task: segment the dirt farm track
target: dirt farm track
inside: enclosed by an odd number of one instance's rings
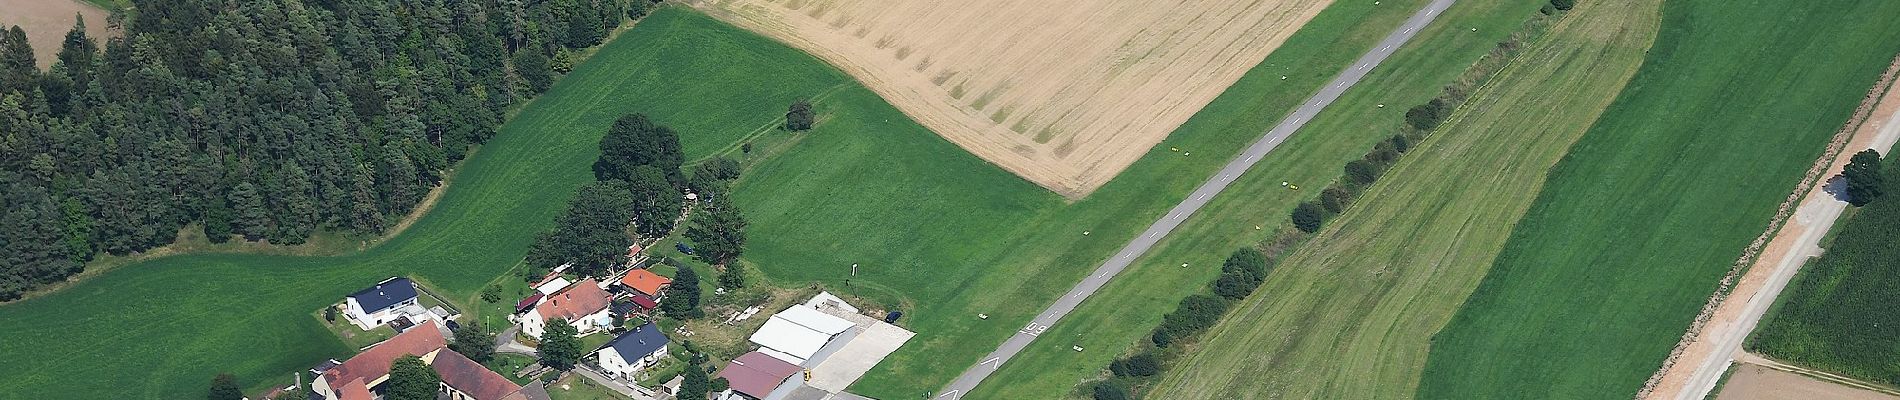
[[[1079,0],[1064,2],[985,0],[950,2],[927,0],[698,0],[694,6],[724,20],[790,44],[842,68],[922,124],[965,149],[1028,180],[1072,198],[1086,196],[1136,160],[1263,59],[1331,0],[1160,0]]]

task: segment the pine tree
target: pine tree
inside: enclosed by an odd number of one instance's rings
[[[355,231],[370,233],[379,233],[383,231],[384,218],[376,197],[377,192],[375,183],[367,166],[358,167],[354,176],[351,193],[352,197],[350,217],[351,226]]]
[[[689,365],[682,374],[682,381],[677,396],[680,399],[697,400],[705,400],[710,393],[710,380],[704,368],[697,365]]]
[[[18,26],[13,26],[0,33],[0,95],[12,92],[30,92],[37,82],[38,71],[34,54],[25,32]]]
[[[317,226],[318,208],[312,195],[314,188],[308,176],[301,167],[291,163],[281,173],[281,187],[275,191],[273,201],[281,205],[276,222],[277,229],[272,241],[279,244],[301,244],[313,233]]]
[[[661,301],[660,308],[670,316],[677,319],[691,319],[703,316],[703,311],[699,307],[701,293],[697,273],[690,267],[680,267],[674,277],[666,296]]]
[[[17,182],[12,177],[0,176],[0,188],[6,191],[0,194],[6,208],[0,210],[0,226],[8,227],[0,230],[0,265],[0,271],[16,279],[0,281],[0,300],[16,299],[33,285],[56,281],[78,271],[80,266],[68,253],[69,248],[62,241],[66,234],[64,230],[64,216],[43,189]]]
[[[75,26],[67,32],[58,55],[59,64],[64,66],[75,87],[84,87],[91,81],[93,63],[99,49],[96,41],[85,33],[86,25],[82,15],[75,15]]]
[[[233,212],[232,226],[235,232],[244,236],[246,240],[253,241],[261,239],[268,232],[270,221],[269,212],[266,208],[263,196],[254,185],[249,182],[241,182],[232,188],[228,198],[229,204]]]

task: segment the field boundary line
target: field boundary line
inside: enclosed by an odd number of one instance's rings
[[[745,144],[784,125],[785,120],[783,116],[774,118],[749,132],[736,141],[712,152],[707,156],[688,161],[684,165],[696,165],[705,161],[728,154],[735,150],[742,148]],[[819,103],[829,98],[850,85],[850,83],[842,83],[823,90],[817,95],[807,98],[810,103]]]
[[[1744,352],[1735,362],[1744,363],[1795,374],[1840,385],[1893,395],[1900,396],[1900,390],[1870,382],[1825,371],[1800,366],[1772,359],[1758,354]]]
[[[1874,83],[1848,120],[1835,134],[1821,156],[1817,158],[1794,189],[1778,207],[1767,228],[1748,246],[1731,266],[1713,293],[1661,365],[1645,382],[1633,398],[1640,399],[1649,398],[1691,345],[1695,344],[1715,313],[1728,299],[1739,277],[1752,266],[1768,243],[1777,235],[1788,219],[1792,217],[1795,209],[1832,166],[1859,128],[1872,114],[1876,105],[1900,75],[1900,55],[1896,55],[1888,67]]]

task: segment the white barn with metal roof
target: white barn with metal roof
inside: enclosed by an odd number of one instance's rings
[[[824,313],[800,303],[774,315],[756,332],[750,337],[750,341],[761,346],[760,352],[793,364],[804,365],[810,361],[812,365],[821,360],[815,360],[839,335],[855,330],[857,325],[844,319]]]

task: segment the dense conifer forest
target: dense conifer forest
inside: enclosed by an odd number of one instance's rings
[[[0,301],[15,299],[33,288],[72,276],[99,253],[126,254],[169,244],[187,227],[200,227],[211,241],[246,240],[289,245],[302,243],[321,230],[377,235],[415,207],[453,164],[495,133],[510,108],[547,89],[575,60],[577,50],[601,43],[614,28],[654,6],[647,0],[145,0],[115,14],[113,21],[76,21],[112,24],[113,38],[88,37],[79,27],[67,34],[51,68],[38,69],[24,32],[13,26],[0,36],[0,222]]]

